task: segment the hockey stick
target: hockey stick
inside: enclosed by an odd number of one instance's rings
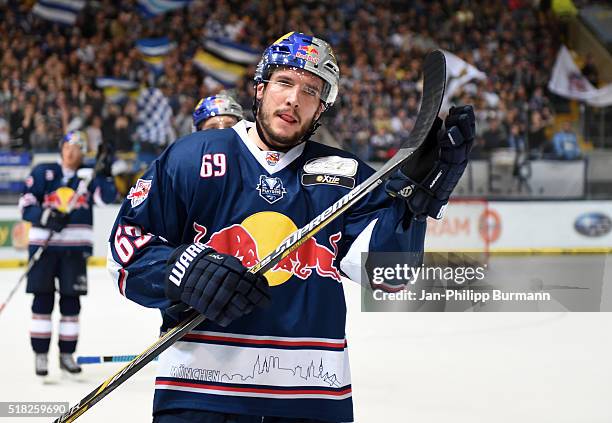
[[[54,235],[56,232],[50,230],[47,238],[42,245],[41,244],[30,258],[27,264],[26,269],[10,292],[6,299],[0,306],[0,313],[1,313],[18,289],[32,268],[40,258],[47,248]],[[77,190],[71,199],[67,207],[67,215],[71,212],[75,205],[78,198],[82,193],[80,189],[83,185],[86,190],[93,176],[93,172],[87,172],[86,176],[80,178],[79,185],[77,186]]]
[[[312,221],[287,237],[277,248],[249,270],[253,273],[264,273],[300,246],[347,209],[381,184],[407,159],[422,145],[438,114],[444,93],[446,78],[446,66],[443,52],[435,50],[426,57],[423,68],[424,82],[421,107],[412,132],[392,159],[379,170],[329,207]],[[187,333],[206,320],[201,314],[194,312],[191,316],[169,331],[127,365],[105,381],[57,419],[54,423],[72,422],[129,378]]]
[[[129,362],[135,359],[138,355],[111,355],[109,356],[77,356],[76,360],[77,364],[93,364],[108,363]],[[157,357],[152,361],[159,359]]]
[[[17,291],[35,263],[39,260],[43,253],[47,248],[50,241],[53,236],[54,232],[52,230],[49,235],[42,245],[37,248],[37,249],[29,260],[26,267],[25,271],[18,280],[3,303],[0,306],[0,313],[1,313]]]

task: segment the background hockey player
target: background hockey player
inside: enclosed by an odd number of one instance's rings
[[[439,120],[424,145],[387,185],[391,197],[380,187],[261,277],[245,271],[277,246],[288,234],[307,223],[374,172],[352,154],[309,140],[321,115],[334,104],[338,92],[339,68],[330,46],[324,40],[299,33],[288,33],[266,49],[255,73],[255,124],[243,120],[229,130],[196,132],[172,144],[155,162],[135,186],[121,208],[110,237],[109,269],[122,295],[145,306],[161,308],[166,328],[182,318],[175,308],[189,306],[209,319],[160,355],[154,403],[154,422],[347,422],[353,420],[350,373],[345,332],[346,309],[340,273],[360,281],[360,253],[366,251],[423,251],[426,216],[439,217],[464,169],[474,134],[474,115],[470,106],[452,109],[444,125]]]
[[[208,129],[222,129],[231,127],[244,118],[243,110],[241,106],[233,97],[226,94],[219,94],[204,98],[199,101],[194,110],[193,115],[193,122],[194,130],[197,131]]]
[[[61,159],[59,163],[46,163],[35,166],[26,181],[24,192],[20,199],[19,204],[24,219],[32,223],[29,235],[29,248],[30,258],[41,245],[45,250],[28,273],[27,292],[34,294],[32,306],[31,344],[35,353],[36,374],[44,377],[48,372],[47,358],[52,330],[51,316],[54,305],[57,277],[60,296],[59,305],[61,316],[59,327],[60,368],[71,373],[81,372],[72,355],[76,348],[79,332],[80,295],[87,294],[86,258],[92,254],[93,222],[92,204],[99,205],[112,202],[116,196],[116,190],[110,174],[111,161],[108,156],[93,169],[81,170],[83,156],[87,145],[85,134],[79,130],[67,134],[60,143]],[[82,173],[90,176],[81,178]],[[50,231],[54,235],[49,239]]]

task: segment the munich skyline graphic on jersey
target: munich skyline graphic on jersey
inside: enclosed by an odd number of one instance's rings
[[[306,366],[298,365],[291,367],[281,367],[281,360],[280,356],[268,355],[263,358],[258,354],[256,359],[252,366],[250,373],[243,374],[239,372],[228,374],[215,369],[204,369],[188,367],[182,364],[171,367],[170,372],[171,376],[184,379],[190,379],[206,381],[235,383],[240,382],[256,382],[259,375],[278,372],[283,377],[290,373],[293,377],[302,379],[306,381],[310,379],[318,379],[331,387],[341,388],[342,384],[335,373],[329,374],[325,369],[322,356],[317,367],[315,364],[315,360],[311,360],[310,364]]]

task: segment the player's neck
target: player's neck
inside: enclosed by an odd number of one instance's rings
[[[292,149],[295,145],[288,147],[280,147],[271,145],[267,142],[266,142],[261,138],[266,136],[262,129],[258,128],[256,123],[256,125],[247,129],[247,134],[251,142],[252,142],[262,151],[273,151],[285,153]]]
[[[272,149],[264,143],[260,137],[259,138],[258,132],[255,127],[254,125],[253,127],[247,128],[247,135],[250,141],[256,145],[260,150],[265,151],[272,151]]]
[[[74,173],[80,166],[77,164],[67,164],[63,162],[60,162],[61,167],[64,172],[69,171],[67,172]]]

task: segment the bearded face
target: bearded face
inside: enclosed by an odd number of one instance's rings
[[[324,85],[323,80],[309,72],[292,68],[280,68],[274,72],[266,84],[261,83],[257,87],[257,98],[260,102],[257,118],[262,129],[269,143],[280,150],[287,150],[299,143],[323,110],[323,105],[321,101],[321,93]]]

